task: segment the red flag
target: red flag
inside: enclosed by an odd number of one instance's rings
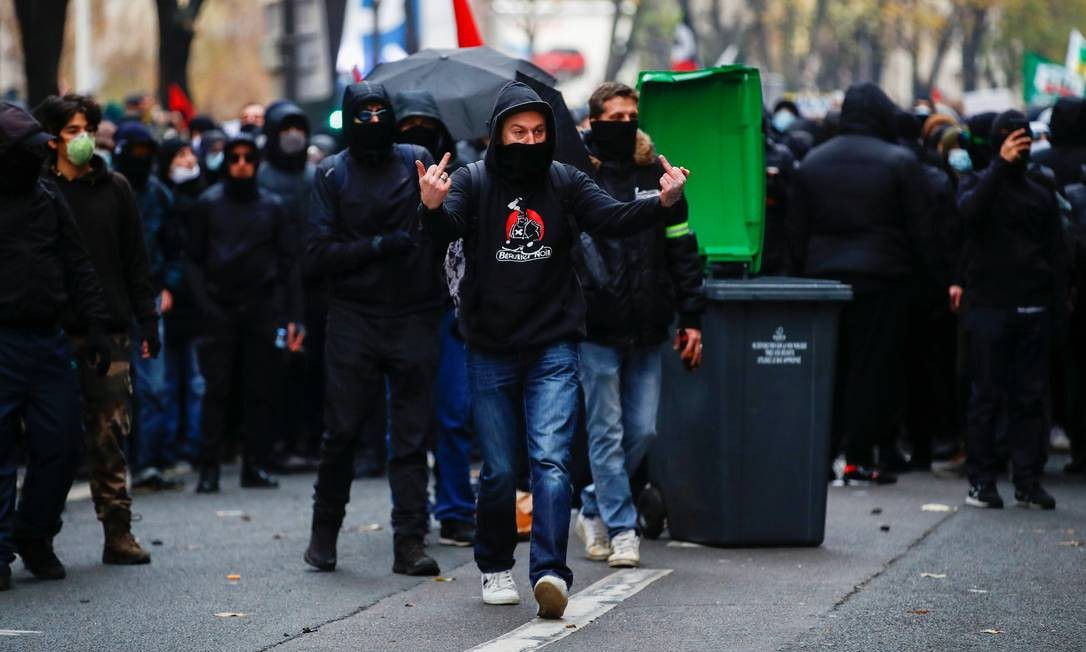
[[[452,0],[456,23],[458,43],[459,48],[482,46],[484,43],[476,25],[468,0]]]
[[[169,84],[167,91],[167,107],[169,111],[178,111],[182,116],[186,125],[195,116],[195,110],[191,101],[183,89],[175,82]]]

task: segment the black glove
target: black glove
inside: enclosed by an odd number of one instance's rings
[[[378,255],[384,257],[394,257],[402,255],[409,251],[414,245],[410,235],[406,231],[398,230],[385,235],[378,235],[373,240],[373,246]]]
[[[150,319],[140,324],[140,328],[142,340],[147,343],[149,352],[151,358],[155,358],[159,355],[162,346],[161,341],[159,336],[158,321],[154,319]]]
[[[104,377],[108,372],[111,362],[111,342],[102,326],[91,326],[78,354],[87,365],[94,367],[98,375]]]

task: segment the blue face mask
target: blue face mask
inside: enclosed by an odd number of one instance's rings
[[[209,153],[205,158],[205,164],[206,168],[212,171],[217,171],[221,166],[224,160],[224,152],[221,151]]]
[[[948,153],[948,165],[959,173],[970,172],[973,168],[971,158],[969,154],[966,150],[959,148],[955,148]]]
[[[796,120],[796,116],[789,111],[781,109],[774,114],[772,118],[772,124],[777,131],[782,133],[788,129]]]

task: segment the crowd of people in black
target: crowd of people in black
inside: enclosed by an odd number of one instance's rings
[[[197,471],[196,493],[219,493],[221,464],[240,455],[242,488],[276,488],[275,472],[317,471],[310,538],[303,560],[320,571],[332,571],[353,478],[387,473],[391,489],[395,573],[436,576],[440,568],[424,549],[432,518],[440,523],[440,543],[474,547],[486,604],[516,604],[520,599],[511,571],[518,533],[516,491],[532,494],[530,578],[541,616],[562,617],[573,576],[566,562],[571,510],[586,557],[623,568],[640,564],[637,496],[646,483],[642,466],[655,433],[666,344],[693,370],[701,363],[704,267],[683,194],[689,171],[668,162],[638,126],[638,93],[609,81],[592,94],[583,135],[593,174],[556,161],[554,110],[526,85],[511,81],[496,99],[484,152],[453,141],[429,92],[413,91],[391,97],[380,84],[361,82],[344,91],[342,143],[312,130],[306,114],[290,101],[246,105],[237,121],[222,126],[203,115],[165,129],[148,121],[138,102],[113,125],[92,97],[52,96],[31,112],[7,103],[0,106],[0,587],[7,589],[16,553],[36,577],[62,579],[66,570],[52,549],[65,499],[82,460],[105,537],[103,563],[148,564],[151,557],[132,534],[131,490],[179,490],[186,471]],[[763,273],[841,280],[855,293],[841,315],[833,448],[846,458],[838,479],[847,484],[892,484],[898,472],[933,469],[968,476],[968,505],[1002,507],[995,479],[1010,462],[1016,502],[1050,510],[1056,502],[1041,486],[1052,421],[1064,427],[1074,447],[1067,473],[1086,472],[1086,414],[1080,406],[1086,362],[1077,292],[1086,262],[1079,254],[1086,217],[1086,110],[1077,98],[1057,102],[1046,131],[1017,111],[963,118],[942,105],[900,109],[872,83],[850,87],[839,110],[813,121],[785,100],[765,115],[766,209]],[[28,463],[17,507],[15,468],[22,454]],[[477,484],[470,471],[474,454],[483,460]]]

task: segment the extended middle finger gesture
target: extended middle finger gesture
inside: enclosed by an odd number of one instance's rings
[[[681,199],[686,181],[689,175],[689,171],[684,168],[672,166],[663,155],[659,155],[659,160],[664,169],[665,173],[660,179],[660,202],[663,207],[668,208],[672,206]]]
[[[421,202],[430,210],[434,210],[440,207],[447,195],[451,186],[451,178],[445,169],[449,162],[451,157],[450,153],[446,153],[438,164],[432,165],[427,169],[422,162],[417,160],[416,164],[419,177]]]

